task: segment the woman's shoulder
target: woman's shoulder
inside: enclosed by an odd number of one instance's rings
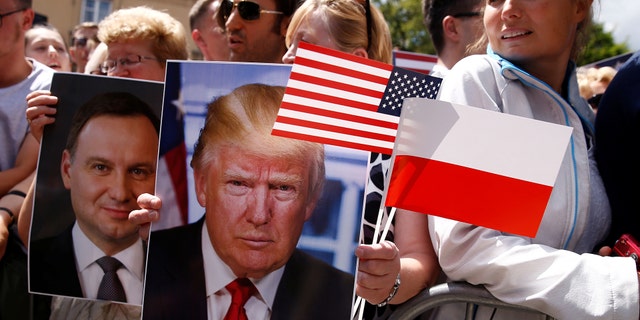
[[[499,68],[498,62],[494,59],[485,54],[478,54],[474,55],[471,55],[464,58],[457,62],[450,71],[457,73],[465,73],[469,74],[476,73],[480,74],[488,72],[492,72]]]

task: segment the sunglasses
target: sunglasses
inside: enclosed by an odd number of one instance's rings
[[[248,1],[242,1],[235,3],[231,0],[222,0],[220,7],[220,12],[222,15],[225,22],[228,19],[232,12],[234,8],[237,8],[239,14],[242,19],[247,20],[255,20],[259,19],[262,13],[269,14],[284,14],[283,12],[270,10],[265,10],[261,9],[260,5],[254,2]]]

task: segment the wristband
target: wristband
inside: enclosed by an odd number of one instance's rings
[[[14,195],[19,196],[23,198],[27,197],[26,196],[26,193],[23,192],[19,190],[15,190],[15,189],[10,191],[6,194],[9,195]]]
[[[387,305],[395,296],[401,283],[400,278],[400,273],[398,273],[394,284],[388,297],[382,302],[376,305],[379,307],[383,307]]]
[[[4,211],[8,213],[10,220],[9,226],[10,226],[14,223],[15,217],[12,211],[9,209],[5,207],[0,207],[0,211]]]

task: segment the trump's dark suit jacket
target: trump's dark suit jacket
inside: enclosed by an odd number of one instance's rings
[[[201,234],[203,218],[196,223],[163,231],[152,232],[150,239],[147,272],[143,310],[143,320],[159,319],[207,319],[206,288],[201,245]],[[296,250],[286,265],[284,273],[277,290],[271,320],[312,319],[324,320],[329,319],[350,319],[354,279],[352,275],[336,269],[331,266],[300,251]]]

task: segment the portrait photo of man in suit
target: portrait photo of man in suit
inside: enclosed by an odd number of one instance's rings
[[[139,208],[135,200],[140,194],[154,191],[160,122],[156,114],[148,104],[131,93],[121,92],[108,92],[96,95],[81,106],[74,114],[61,158],[60,173],[65,188],[69,190],[75,221],[61,233],[52,237],[31,241],[29,248],[30,291],[43,294],[122,302],[141,306],[142,301],[146,248],[138,233],[138,226],[128,221],[128,216],[131,211]]]
[[[235,88],[231,93],[218,97],[208,105],[205,123],[197,140],[191,162],[194,172],[195,191],[198,202],[205,210],[203,218],[186,226],[151,232],[142,319],[349,319],[353,296],[353,276],[303,252],[296,248],[305,221],[310,218],[322,192],[325,179],[324,148],[321,144],[270,135],[284,92],[284,87],[261,84],[247,84]],[[161,208],[161,199],[151,195],[143,195],[138,200],[142,213],[149,214]]]

